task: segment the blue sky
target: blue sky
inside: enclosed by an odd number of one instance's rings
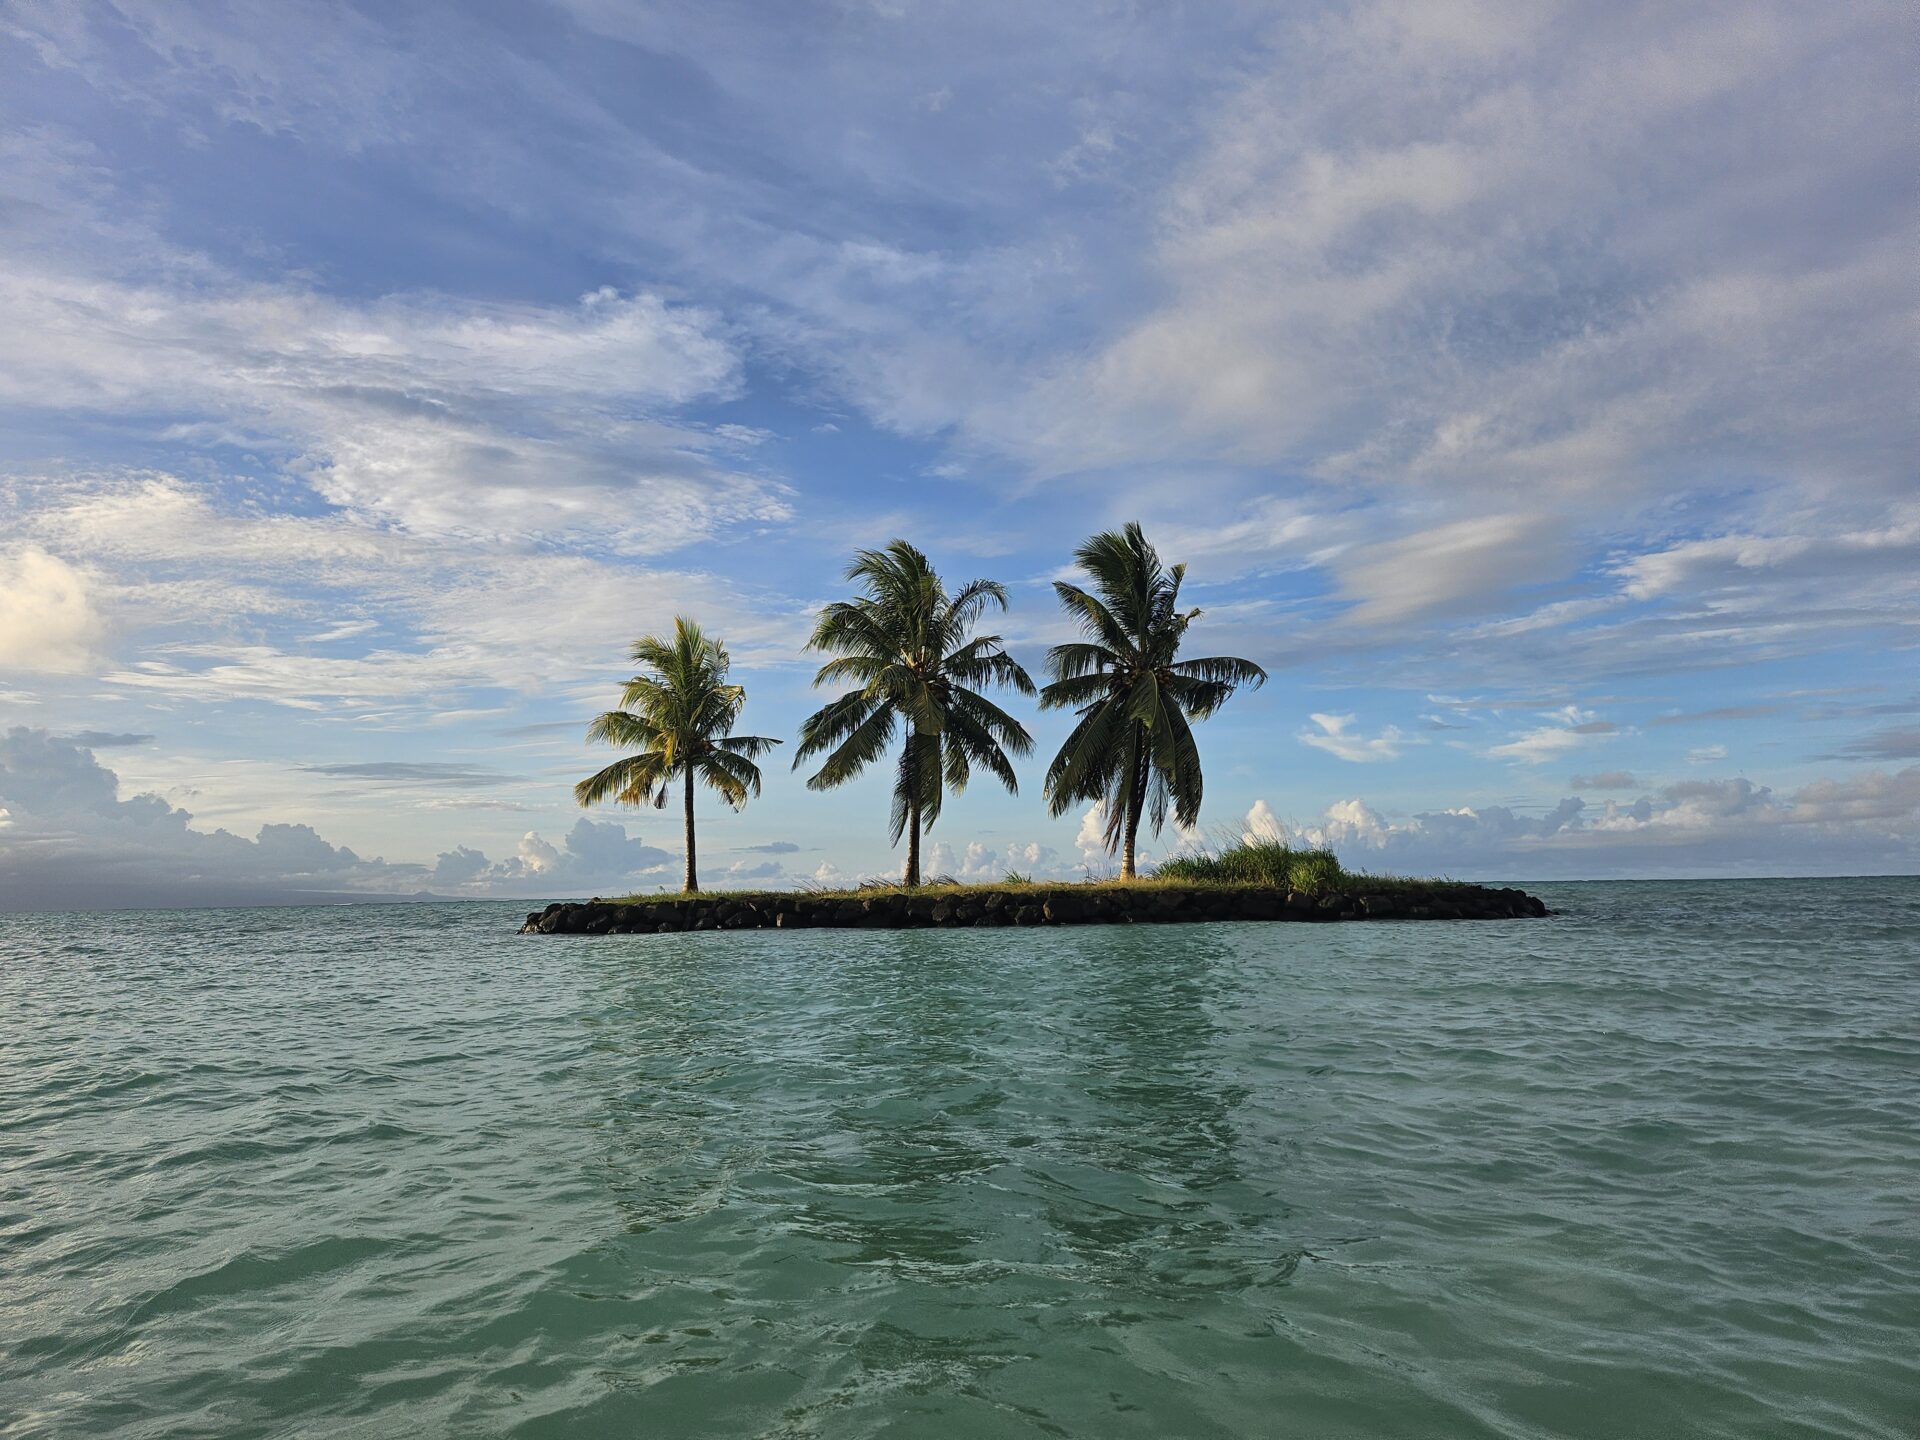
[[[1335,846],[1355,865],[1502,877],[1911,871],[1920,867],[1920,495],[1915,492],[1915,207],[1905,35],[1894,5],[1422,3],[1188,7],[866,4],[228,5],[124,1],[0,11],[0,698],[0,904],[266,896],[308,889],[539,895],[672,882],[678,841],[673,815],[573,809],[569,784],[605,758],[579,743],[586,718],[612,702],[629,640],[686,611],[730,642],[754,732],[790,737],[817,695],[800,644],[854,548],[907,536],[956,580],[993,575],[1014,592],[1003,633],[1032,670],[1064,629],[1047,587],[1087,532],[1139,518],[1206,608],[1192,644],[1261,661],[1273,680],[1205,726],[1205,834],[1280,833]],[[885,776],[819,797],[778,761],[746,812],[702,811],[708,883],[854,877],[887,870]],[[1047,819],[1038,780],[1063,724],[1041,715],[1019,798],[975,787],[942,815],[934,865],[973,876],[1100,869],[1081,815]]]

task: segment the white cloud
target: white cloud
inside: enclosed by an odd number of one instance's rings
[[[1289,833],[1286,827],[1278,818],[1265,799],[1257,799],[1244,817],[1242,839],[1249,844],[1267,842],[1288,843]]]
[[[726,398],[738,388],[738,361],[711,314],[651,297],[596,290],[572,308],[492,305],[408,296],[355,305],[307,291],[242,284],[195,288],[125,283],[16,266],[0,278],[0,315],[37,344],[0,355],[0,399],[27,408],[170,416],[169,436],[185,442],[235,443],[270,451],[324,501],[374,525],[401,525],[413,531],[515,539],[590,531],[595,544],[644,553],[673,548],[736,523],[778,520],[788,513],[781,486],[724,464],[732,435],[661,419],[694,399]]]
[[[1487,491],[1612,492],[1686,459],[1703,434],[1814,464],[1852,464],[1884,480],[1898,473],[1900,339],[1912,310],[1896,185],[1873,194],[1869,177],[1899,174],[1891,12],[1811,12],[1799,5],[1706,4],[1667,14],[1507,5],[1458,27],[1497,44],[1428,44],[1438,14],[1449,26],[1468,10],[1422,2],[1372,5],[1283,25],[1165,201],[1159,255],[1167,298],[1022,409],[1059,467],[1171,458],[1307,464],[1334,478],[1412,480]],[[1809,129],[1791,119],[1794,96],[1819,105],[1828,123]],[[1845,201],[1816,217],[1806,197],[1825,188]],[[1854,78],[1841,96],[1826,79],[1837,62]],[[1806,355],[1823,357],[1810,383]]]
[[[1795,582],[1820,585],[1837,580],[1855,583],[1870,579],[1904,581],[1910,589],[1920,566],[1920,504],[1893,506],[1882,524],[1864,528],[1823,532],[1724,535],[1683,542],[1626,559],[1616,567],[1627,597],[1643,600],[1679,595],[1717,594],[1731,596],[1760,584]]]
[[[1639,788],[1639,783],[1631,772],[1619,770],[1607,770],[1589,776],[1575,775],[1570,777],[1568,783],[1570,788],[1577,791],[1589,789],[1600,790],[1630,790]]]
[[[559,847],[532,830],[522,836],[514,855],[493,863],[479,850],[461,845],[438,856],[432,875],[433,880],[460,893],[502,895],[535,893],[557,897],[604,891],[610,894],[626,893],[647,884],[677,879],[681,857],[628,835],[622,823],[597,821],[578,819]]]
[[[266,823],[249,840],[223,829],[196,829],[190,813],[149,792],[121,799],[118,777],[83,746],[42,731],[17,726],[0,736],[0,809],[9,819],[0,836],[0,909],[44,909],[288,901],[315,895],[361,894],[369,897],[411,893],[435,884],[463,894],[560,896],[633,886],[670,871],[677,857],[627,835],[623,825],[579,819],[560,848],[529,831],[515,856],[494,865],[479,850],[457,845],[429,867],[360,856],[347,847],[330,844],[306,823]]]
[[[1705,764],[1724,760],[1728,755],[1728,748],[1724,745],[1716,744],[1689,749],[1687,759],[1690,764]]]
[[[1745,779],[1676,783],[1626,805],[1610,800],[1597,809],[1570,797],[1534,816],[1504,806],[1462,806],[1389,820],[1358,799],[1341,802],[1292,834],[1295,843],[1332,847],[1348,865],[1404,873],[1442,873],[1460,876],[1528,877],[1670,874],[1835,874],[1908,871],[1920,862],[1920,765],[1895,772],[1875,772],[1849,781],[1817,780],[1782,797]]]
[[[88,669],[94,661],[94,645],[101,639],[102,623],[92,604],[85,578],[77,568],[37,547],[27,546],[0,554],[0,670],[74,673]]]
[[[1111,857],[1105,838],[1106,820],[1103,801],[1096,801],[1082,814],[1074,842],[1084,864],[1093,865],[1110,863]]]
[[[1509,742],[1489,747],[1485,753],[1490,757],[1537,765],[1616,733],[1619,727],[1612,722],[1600,720],[1591,712],[1570,704],[1550,717],[1555,723],[1516,734]]]
[[[1,132],[0,323],[36,341],[0,355],[0,389],[22,455],[164,455],[170,476],[25,472],[0,494],[0,547],[68,567],[83,601],[35,624],[0,606],[0,656],[28,653],[47,724],[160,727],[153,710],[231,721],[231,745],[269,754],[289,719],[294,742],[437,725],[472,743],[467,717],[529,699],[590,709],[632,635],[688,608],[728,636],[742,665],[785,663],[806,625],[775,555],[916,531],[930,513],[913,477],[949,474],[994,521],[941,542],[1039,572],[1060,528],[1143,516],[1173,558],[1189,558],[1218,648],[1301,665],[1307,682],[1456,685],[1539,697],[1648,692],[1617,680],[1815,654],[1904,656],[1920,639],[1904,39],[1893,8],[1715,0],[1682,7],[1552,6],[1513,0],[1367,0],[1342,8],[1109,14],[1103,7],[844,7],[823,27],[802,11],[565,2],[538,46],[490,11],[449,11],[431,36],[375,12],[302,6],[201,13],[151,0],[91,11],[45,6],[0,20],[22,64],[82,103],[37,116],[49,84],[10,88]],[[291,181],[363,196],[368,210],[312,226],[312,199],[235,190],[230,211],[173,203],[264,133],[300,156]],[[569,24],[636,44],[687,79],[664,111],[556,58],[584,41]],[[1605,734],[1555,716],[1469,732],[1458,759],[1586,759]],[[862,453],[860,421],[909,435],[894,476],[790,490],[783,458]],[[1309,741],[1358,761],[1418,742],[1341,718]],[[498,864],[559,864],[563,847],[544,840]],[[1895,762],[1910,741],[1891,731],[1856,758]],[[400,184],[360,189],[369,156]],[[741,413],[796,428],[788,448]]]
[[[791,659],[804,635],[805,617],[790,600],[758,601],[722,579],[617,560],[370,529],[345,515],[267,515],[249,506],[221,510],[196,488],[171,475],[135,471],[0,484],[0,501],[14,504],[11,523],[41,547],[66,547],[99,568],[86,593],[88,611],[135,645],[136,661],[103,669],[109,683],[157,697],[215,702],[243,699],[390,724],[405,710],[421,721],[449,710],[448,696],[484,689],[547,693],[606,682],[624,671],[626,647],[636,632],[665,627],[680,609],[700,613],[743,663]],[[380,615],[378,623],[317,626],[364,607]],[[368,638],[342,651],[335,642]]]
[[[148,793],[121,800],[115,774],[98,763],[88,749],[40,730],[15,727],[0,737],[0,801],[13,821],[0,836],[0,908],[58,908],[96,905],[206,903],[301,890],[326,891],[417,888],[419,867],[393,867],[326,843],[305,825],[266,824],[251,841],[222,830],[202,831],[190,828],[191,815]]]
[[[1405,738],[1396,727],[1388,725],[1377,736],[1369,738],[1351,730],[1355,717],[1350,714],[1329,714],[1315,712],[1309,717],[1317,729],[1302,730],[1297,737],[1302,743],[1323,750],[1349,762],[1364,763],[1394,760],[1400,757]]]
[[[1555,536],[1551,520],[1539,513],[1482,516],[1441,525],[1394,540],[1349,551],[1334,562],[1342,596],[1354,602],[1342,622],[1361,625],[1434,619],[1463,614],[1498,603],[1505,592],[1524,583],[1558,578],[1569,566],[1568,546]]]
[[[1585,738],[1568,727],[1549,726],[1536,728],[1520,734],[1508,742],[1490,747],[1486,752],[1489,756],[1536,764],[1552,759],[1583,744]]]

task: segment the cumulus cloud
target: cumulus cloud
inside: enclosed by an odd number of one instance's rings
[[[72,673],[87,670],[94,662],[94,647],[101,637],[102,621],[91,603],[87,581],[76,567],[36,546],[23,546],[10,552],[0,552],[0,670]]]
[[[1074,877],[1080,873],[1079,867],[1064,859],[1053,847],[1038,841],[1012,842],[997,847],[976,841],[967,844],[957,852],[946,842],[937,842],[929,848],[924,872],[929,875],[950,875],[965,883],[997,882],[1010,874],[1021,874],[1037,879],[1056,879]]]
[[[1784,795],[1745,779],[1681,782],[1625,805],[1609,800],[1596,808],[1573,796],[1535,814],[1507,806],[1460,806],[1390,818],[1358,799],[1338,802],[1315,821],[1282,830],[1281,839],[1334,849],[1348,865],[1383,871],[1491,878],[1672,874],[1794,874],[1903,873],[1920,863],[1920,765],[1893,772],[1878,771],[1850,780],[1819,779]],[[1272,818],[1262,801],[1254,809]]]
[[[45,909],[276,902],[404,895],[432,886],[471,895],[566,894],[641,884],[664,873],[676,857],[628,835],[622,825],[579,820],[559,848],[529,831],[516,855],[498,863],[464,845],[441,854],[433,867],[369,858],[328,842],[308,824],[267,823],[250,840],[223,829],[195,829],[190,813],[149,792],[121,798],[118,777],[82,745],[39,729],[15,727],[0,738],[0,901],[0,909]]]
[[[1076,833],[1074,843],[1083,863],[1089,866],[1110,863],[1111,857],[1105,838],[1106,821],[1104,801],[1096,801],[1082,814]]]
[[[10,819],[0,838],[0,909],[87,907],[99,905],[209,903],[246,898],[286,898],[300,891],[334,891],[376,886],[391,891],[418,886],[419,868],[390,866],[329,844],[304,825],[267,825],[251,841],[221,829],[206,832],[190,827],[191,815],[151,793],[120,799],[117,778],[85,747],[40,730],[15,727],[0,738],[0,802]]]
[[[558,847],[532,830],[523,835],[513,855],[492,862],[479,850],[461,845],[437,857],[433,878],[461,893],[577,895],[601,889],[615,894],[676,877],[675,868],[681,857],[629,835],[619,822],[595,822],[581,817]]]
[[[783,878],[786,873],[782,862],[769,860],[761,862],[737,861],[729,865],[723,873],[728,882],[768,881]]]
[[[1289,833],[1265,799],[1257,799],[1243,819],[1242,839],[1250,844],[1267,842],[1287,843]]]
[[[489,868],[489,861],[483,852],[461,845],[440,854],[432,871],[432,880],[437,886],[454,887],[466,886],[476,880]]]

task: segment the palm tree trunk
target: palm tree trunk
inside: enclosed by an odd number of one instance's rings
[[[921,811],[918,789],[918,768],[920,761],[920,744],[918,734],[910,731],[906,742],[908,753],[907,777],[909,786],[907,835],[908,849],[903,883],[908,887],[917,887],[920,883]]]
[[[1146,786],[1146,738],[1143,727],[1136,735],[1136,757],[1127,795],[1122,866],[1122,880],[1132,880],[1136,878],[1137,837]]]
[[[694,809],[694,777],[692,767],[688,766],[684,773],[684,824],[685,846],[685,876],[683,890],[688,893],[697,892],[699,888],[697,878]]]

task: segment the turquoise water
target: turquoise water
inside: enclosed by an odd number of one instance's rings
[[[1540,886],[1559,919],[1450,925],[1199,926],[1008,932],[749,932],[579,940],[514,936],[525,904],[0,917],[0,1433],[9,1436],[1907,1436],[1920,1409],[1920,880]]]

